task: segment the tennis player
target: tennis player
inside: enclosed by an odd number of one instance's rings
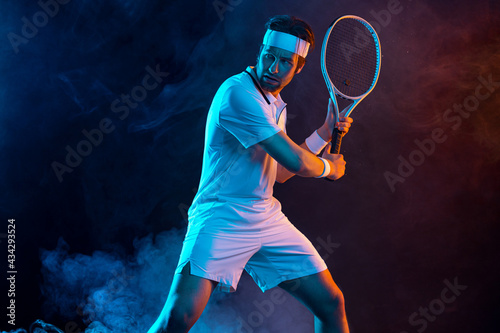
[[[201,179],[198,191],[188,212],[189,223],[178,265],[165,306],[149,333],[170,332],[187,332],[198,319],[215,289],[228,292],[235,291],[244,268],[263,291],[279,286],[301,301],[315,315],[315,332],[348,332],[343,295],[335,283],[325,263],[309,240],[293,226],[282,212],[280,202],[272,196],[275,181],[284,182],[294,175],[316,178],[325,177],[335,180],[343,176],[345,169],[345,162],[342,155],[330,154],[330,143],[321,156],[317,157],[330,140],[333,127],[337,126],[342,131],[348,131],[353,119],[342,116],[336,124],[330,104],[324,124],[314,132],[299,146],[287,136],[285,128],[286,118],[286,106],[279,93],[303,68],[308,51],[314,47],[314,35],[309,25],[298,18],[287,16],[274,16],[265,24],[267,28],[255,67],[249,66],[245,71],[226,80],[217,91],[208,114]]]

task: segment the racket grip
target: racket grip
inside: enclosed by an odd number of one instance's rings
[[[343,136],[346,133],[340,131],[336,128],[335,128],[332,134],[332,148],[330,152],[330,153],[335,154],[339,154],[342,140]],[[331,179],[325,177],[324,179],[332,182],[335,180]]]
[[[332,139],[332,149],[331,153],[334,154],[339,154],[343,136],[345,133],[338,130],[338,128],[335,128],[333,132]]]

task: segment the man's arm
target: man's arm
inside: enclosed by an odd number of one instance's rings
[[[292,177],[295,176],[295,173],[291,172],[285,168],[282,164],[278,163],[277,168],[276,182],[283,183],[285,182]],[[306,150],[312,154],[310,150],[307,146],[305,142],[303,142],[299,147]]]
[[[291,172],[284,167],[283,166],[283,165],[278,163],[276,181],[280,183],[283,183],[295,175],[295,173]],[[317,131],[321,138],[325,141],[331,141],[331,135],[329,135],[329,133],[330,129],[328,128],[326,124],[322,125]],[[298,147],[300,147],[306,150],[310,153],[312,153],[311,151],[305,142],[304,142]]]
[[[260,142],[259,145],[272,157],[277,161],[279,165],[286,169],[288,173],[281,172],[279,181],[284,181],[295,174],[304,177],[319,177],[323,172],[325,166],[321,160],[307,149],[299,146],[295,143],[282,131],[281,131],[267,139]],[[328,177],[332,179],[338,179],[344,174],[345,166],[345,162],[342,155],[332,154],[326,152],[322,155],[330,164],[330,172]]]
[[[324,123],[317,131],[320,137],[326,142],[331,141],[331,137],[332,129],[334,125],[334,119],[332,107],[329,103],[329,111],[326,118]],[[276,182],[283,183],[295,175],[295,174],[285,167],[279,162],[277,170]],[[353,119],[349,117],[343,117],[343,113],[341,113],[340,121],[336,125],[340,131],[347,133],[353,121]],[[299,147],[307,151],[312,154],[311,150],[304,141]]]

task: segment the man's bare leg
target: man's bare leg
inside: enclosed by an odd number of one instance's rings
[[[315,333],[348,333],[349,331],[345,311],[343,294],[333,280],[333,279],[328,269],[319,273],[300,278],[282,282],[279,286],[291,294],[306,306],[315,316]]]
[[[196,276],[190,275],[190,263],[187,263],[180,274],[175,274],[172,283],[167,300],[162,311],[153,326],[149,329],[148,333],[175,333],[188,332],[201,315],[213,291],[217,285],[217,282]]]

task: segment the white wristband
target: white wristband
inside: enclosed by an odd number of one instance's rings
[[[330,170],[331,170],[329,162],[325,159],[320,157],[318,157],[323,163],[324,164],[324,168],[323,173],[319,176],[315,178],[322,178],[328,176],[330,174]]]
[[[325,142],[317,132],[317,130],[316,129],[305,141],[305,142],[307,146],[312,153],[316,155],[320,153],[322,149],[326,146],[327,142]]]

